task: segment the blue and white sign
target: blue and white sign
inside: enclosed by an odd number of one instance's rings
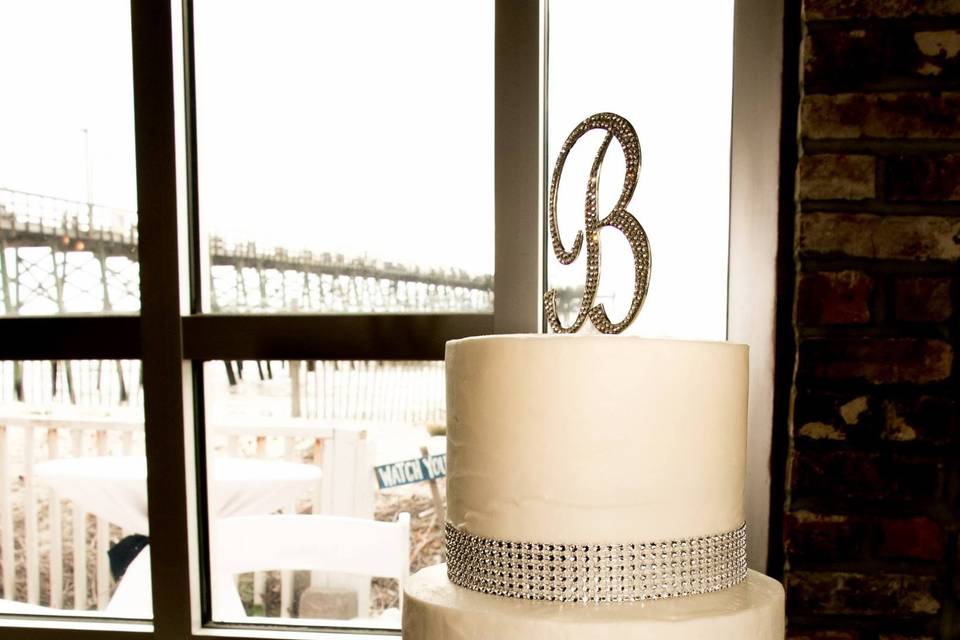
[[[446,476],[446,454],[439,454],[428,458],[424,457],[376,466],[375,469],[379,487],[383,489],[391,488],[403,485],[432,480]]]

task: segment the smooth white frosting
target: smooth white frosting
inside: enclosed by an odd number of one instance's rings
[[[455,586],[447,580],[446,565],[436,565],[420,571],[407,582],[403,616],[403,640],[595,640],[782,640],[784,636],[784,591],[779,582],[753,571],[737,586],[714,593],[690,597],[615,604],[564,604],[530,601],[484,594]]]
[[[506,335],[469,338],[446,343],[448,431],[447,517],[454,525],[473,534],[514,541],[586,543],[664,541],[735,530],[743,521],[747,395],[747,346],[727,343],[660,340],[623,336]]]

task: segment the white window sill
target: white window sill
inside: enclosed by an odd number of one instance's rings
[[[154,626],[147,622],[119,622],[104,620],[89,620],[17,617],[0,617],[0,640],[22,640],[27,634],[38,640],[57,637],[67,633],[78,640],[116,640],[122,638],[153,638]],[[308,629],[298,630],[287,628],[281,629],[229,628],[203,628],[194,630],[192,638],[197,639],[230,638],[234,639],[307,640],[384,640],[399,638],[399,632],[348,632],[320,631]]]

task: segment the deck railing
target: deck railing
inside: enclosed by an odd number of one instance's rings
[[[0,363],[0,573],[3,598],[58,608],[104,609],[114,589],[106,550],[127,532],[103,519],[83,512],[38,481],[34,469],[38,462],[62,457],[144,455],[144,446],[139,364],[132,361],[119,362],[77,361],[70,363]],[[283,513],[321,513],[373,518],[375,490],[373,449],[366,425],[421,425],[444,421],[442,363],[298,362],[272,364],[290,394],[278,400],[290,408],[285,417],[259,416],[253,411],[207,417],[209,455],[285,459],[322,467],[322,481],[310,492],[284,506]],[[292,571],[280,575],[280,612],[290,611],[295,593]],[[260,604],[266,576],[254,574],[254,604]],[[358,588],[360,612],[369,604],[369,589]],[[310,584],[327,585],[330,577],[314,574]],[[335,586],[347,586],[334,578]]]
[[[131,455],[143,451],[142,420],[117,417],[95,418],[43,416],[25,414],[0,415],[0,549],[2,553],[2,577],[4,598],[61,608],[71,599],[73,609],[104,608],[109,600],[112,587],[107,553],[113,539],[125,533],[98,516],[94,519],[92,539],[87,514],[69,503],[61,501],[50,489],[38,485],[34,469],[37,462],[63,457],[95,455]],[[18,592],[15,585],[19,567],[23,572],[23,592]],[[71,557],[69,580],[64,580],[65,559]],[[70,519],[64,519],[64,504],[69,505]],[[41,549],[46,549],[45,557],[41,565]],[[47,576],[41,585],[41,574]],[[93,579],[89,579],[91,564]]]

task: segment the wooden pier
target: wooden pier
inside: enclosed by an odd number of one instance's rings
[[[208,264],[209,310],[215,312],[308,312],[327,313],[430,312],[490,312],[493,308],[493,275],[473,275],[457,270],[430,269],[326,252],[261,246],[254,242],[229,242],[211,235],[202,261]],[[138,233],[136,212],[0,188],[0,291],[6,315],[46,313],[136,311],[139,307]]]

